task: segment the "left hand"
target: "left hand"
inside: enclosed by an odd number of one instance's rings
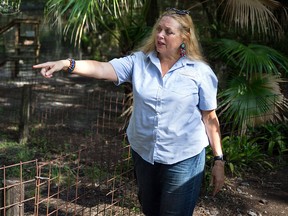
[[[212,169],[212,172],[211,185],[215,186],[214,187],[213,192],[213,196],[214,196],[220,191],[224,184],[225,177],[224,172],[224,168],[225,162],[223,161],[218,160],[217,162],[216,160]]]

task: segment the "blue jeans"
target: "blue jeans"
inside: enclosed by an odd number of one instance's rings
[[[138,189],[138,196],[143,212],[146,216],[192,216],[199,195],[204,172],[205,158],[205,148],[201,153],[193,157],[171,165],[156,163],[153,165],[142,159],[136,152],[132,150],[132,154]]]

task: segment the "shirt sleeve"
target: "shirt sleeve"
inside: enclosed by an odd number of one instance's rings
[[[201,64],[201,67],[199,67],[199,74],[201,74],[201,80],[199,88],[199,100],[200,98],[199,104],[199,108],[202,110],[213,110],[217,108],[217,94],[218,80],[215,74],[209,66],[205,64]]]
[[[119,58],[115,58],[108,62],[113,66],[113,67],[115,71],[119,81],[115,82],[115,85],[119,85],[125,82],[132,82],[132,76],[134,64],[135,56],[136,55],[132,54],[130,55],[125,57]]]

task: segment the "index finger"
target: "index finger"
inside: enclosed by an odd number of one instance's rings
[[[32,67],[36,69],[47,67],[49,66],[49,62],[45,62],[47,63],[36,64],[38,65],[33,65]]]

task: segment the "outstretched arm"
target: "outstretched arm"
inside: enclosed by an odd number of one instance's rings
[[[98,79],[103,79],[116,82],[117,80],[117,76],[115,71],[112,65],[108,62],[102,62],[91,60],[77,60],[79,61],[75,61],[75,67],[73,71],[73,74],[77,74],[83,76],[90,77]],[[62,70],[67,70],[70,64],[70,62],[68,59],[66,60],[53,61],[35,65],[32,67],[35,69],[41,69],[41,71],[40,71],[43,76],[47,78],[51,78],[55,72]]]
[[[212,111],[202,111],[202,118],[205,125],[206,130],[214,156],[222,156],[223,154],[222,150],[221,137],[219,123],[215,110],[210,110]],[[214,162],[214,165],[212,169],[212,183],[214,186],[213,195],[214,195],[219,192],[224,184],[224,162],[219,160],[218,160]]]

